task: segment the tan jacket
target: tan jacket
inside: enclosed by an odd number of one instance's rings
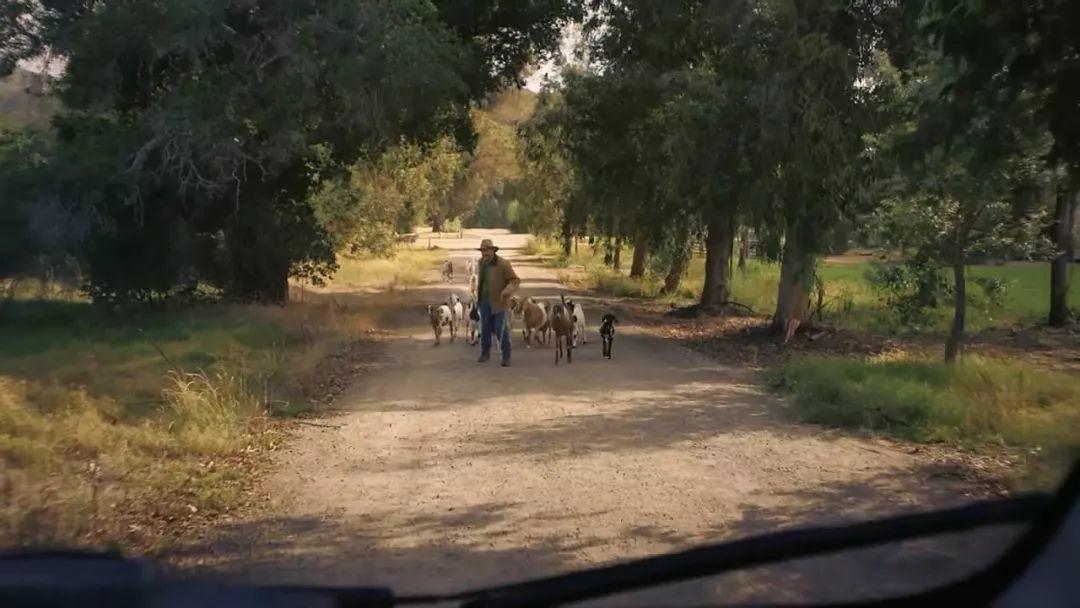
[[[520,284],[520,280],[509,261],[500,256],[495,255],[490,264],[480,261],[479,273],[488,273],[486,286],[488,291],[488,299],[493,313],[504,312],[510,296],[516,291]],[[477,286],[483,283],[482,277]]]

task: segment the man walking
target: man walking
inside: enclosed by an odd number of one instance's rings
[[[498,247],[494,246],[492,239],[483,239],[479,249],[482,254],[479,271],[478,294],[479,311],[481,322],[481,355],[478,361],[482,363],[489,360],[492,343],[492,331],[496,332],[500,341],[501,365],[506,368],[510,364],[511,348],[510,336],[506,328],[506,303],[520,285],[520,280],[508,260],[497,255]]]

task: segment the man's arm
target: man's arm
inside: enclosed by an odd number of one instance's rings
[[[520,280],[509,261],[503,258],[504,266],[504,271],[506,278],[506,285],[501,294],[501,298],[505,303],[511,295],[516,292],[520,285]]]

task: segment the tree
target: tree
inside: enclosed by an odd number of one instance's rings
[[[167,253],[184,250],[190,259],[176,262],[241,297],[284,302],[287,277],[297,271],[321,278],[333,269],[334,249],[324,227],[319,224],[309,197],[326,179],[346,180],[349,166],[375,157],[400,138],[429,143],[449,134],[463,147],[472,146],[470,103],[517,79],[527,61],[556,47],[560,25],[581,13],[575,0],[542,0],[527,5],[422,0],[214,0],[193,4],[176,0],[155,3],[100,3],[93,0],[5,4],[0,31],[14,33],[0,48],[1,65],[51,49],[68,61],[61,88],[67,111],[59,119],[61,144],[75,157],[107,147],[113,160],[106,186],[95,198],[92,236],[97,296],[137,296],[147,289],[166,296],[184,273],[173,282],[161,274],[133,274],[122,282],[101,283],[106,277],[123,278],[119,267],[132,258],[149,263]],[[311,170],[321,153],[333,163],[319,162],[319,181]],[[148,288],[129,280],[138,275],[154,279]],[[109,241],[126,244],[110,253]]]
[[[984,115],[988,98],[995,104],[1024,104],[1051,135],[1052,142],[1043,159],[1051,166],[1063,166],[1066,174],[1056,193],[1053,234],[1059,255],[1051,262],[1051,277],[1049,325],[1062,326],[1068,321],[1067,300],[1072,227],[1075,220],[1073,200],[1080,192],[1080,114],[1076,110],[1076,101],[1080,96],[1080,43],[1075,34],[1080,25],[1080,4],[1066,0],[1054,0],[1039,3],[975,2],[968,0],[934,0],[919,14],[925,33],[942,51],[942,61],[949,63],[951,74],[938,93],[952,102],[951,128],[960,129]],[[947,125],[938,125],[947,136],[952,132]]]
[[[1069,267],[1075,257],[1074,228],[1076,224],[1077,207],[1080,206],[1080,191],[1061,190],[1055,189],[1053,193],[1055,211],[1051,228],[1051,236],[1057,252],[1051,263],[1050,304],[1048,324],[1053,327],[1063,327],[1069,322],[1070,312],[1068,307],[1069,279]]]
[[[580,195],[578,178],[562,144],[561,123],[563,108],[561,95],[546,89],[539,97],[535,114],[517,128],[520,139],[519,158],[522,174],[515,189],[522,203],[519,220],[524,228],[535,234],[562,237],[563,255],[570,256],[574,227],[584,223],[579,211],[584,206],[577,203]]]
[[[884,62],[878,72],[879,84],[889,93],[882,96],[897,105],[896,119],[877,135],[868,138],[869,149],[878,161],[891,156],[897,171],[881,182],[884,199],[874,218],[884,244],[902,250],[908,257],[944,266],[952,271],[953,318],[945,349],[945,361],[953,364],[962,350],[968,301],[966,268],[976,253],[1034,256],[1046,251],[1045,222],[1041,210],[1018,207],[1013,196],[1019,185],[1031,182],[1042,170],[1041,162],[1050,139],[1024,105],[987,103],[983,117],[949,129],[947,142],[940,142],[928,126],[951,109],[941,105],[934,93],[950,76],[951,66],[932,50],[925,50],[922,60],[903,74]]]
[[[772,195],[769,215],[783,219],[783,245],[777,302],[772,329],[788,338],[809,315],[809,292],[815,275],[816,257],[827,249],[830,228],[860,202],[862,172],[859,165],[862,149],[861,136],[867,126],[867,97],[859,85],[871,63],[873,43],[880,38],[876,15],[887,6],[880,3],[824,0],[820,2],[781,1],[766,3],[764,34],[768,75],[759,90],[763,97],[766,149],[774,152],[769,190]]]

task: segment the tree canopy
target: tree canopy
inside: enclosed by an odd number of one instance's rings
[[[208,280],[239,296],[282,302],[289,273],[301,272],[317,280],[334,268],[334,243],[316,216],[310,198],[322,179],[342,179],[357,160],[374,158],[403,138],[424,145],[449,136],[457,148],[468,150],[476,141],[470,114],[471,103],[518,79],[525,63],[555,47],[562,24],[581,13],[576,1],[550,0],[526,4],[413,0],[331,0],[315,3],[292,0],[218,0],[193,4],[176,0],[154,3],[84,0],[73,2],[18,2],[4,7],[3,31],[10,34],[0,53],[4,67],[46,50],[67,59],[66,69],[58,88],[65,109],[56,120],[57,142],[49,162],[62,165],[91,155],[104,159],[99,178],[78,182],[79,197],[63,196],[64,184],[46,183],[9,195],[26,208],[49,196],[88,210],[95,219],[87,245],[93,294],[104,298],[163,296],[196,280]]]

